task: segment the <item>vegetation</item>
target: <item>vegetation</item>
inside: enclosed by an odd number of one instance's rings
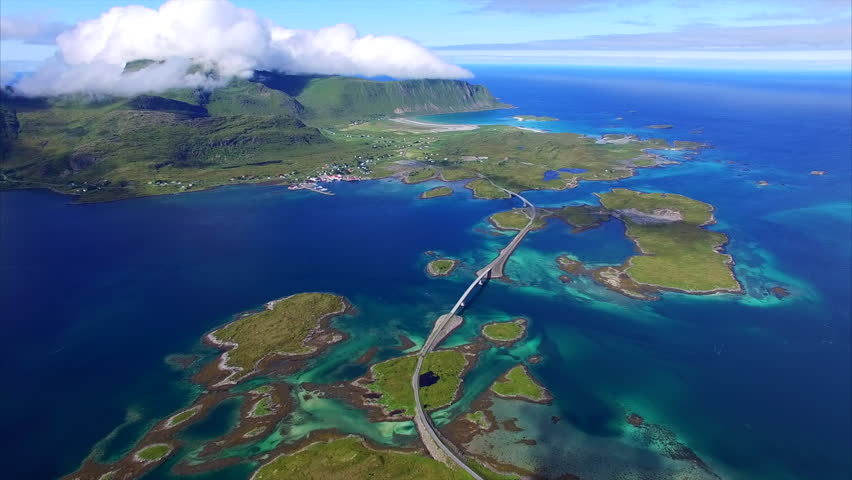
[[[446,258],[442,258],[431,261],[427,266],[427,272],[433,276],[447,276],[454,270],[458,263],[457,260]]]
[[[420,196],[421,199],[427,199],[446,196],[452,195],[453,191],[450,187],[446,186],[439,186],[423,192]]]
[[[437,176],[437,172],[432,168],[421,168],[408,173],[405,178],[405,182],[410,184],[417,183],[433,179]]]
[[[465,187],[473,190],[474,195],[476,198],[491,199],[511,198],[511,195],[500,189],[485,179],[476,179],[467,183]]]
[[[500,396],[509,397],[519,397],[535,401],[542,401],[548,398],[547,391],[533,380],[524,366],[520,365],[512,368],[491,386],[491,390]]]
[[[287,480],[296,478],[308,480],[350,480],[355,479],[394,480],[402,478],[414,478],[428,480],[463,480],[469,478],[468,474],[430,458],[417,454],[375,450],[368,447],[358,438],[349,437],[325,443],[318,443],[291,455],[283,455],[278,457],[260,468],[253,478],[257,480]]]
[[[219,341],[237,343],[235,347],[228,352],[228,365],[242,369],[244,373],[251,371],[260,360],[273,353],[286,353],[291,354],[306,353],[311,351],[304,343],[310,332],[317,327],[319,320],[324,316],[343,311],[346,302],[342,297],[325,293],[302,293],[275,302],[262,311],[239,319],[213,332],[213,336]]]
[[[136,453],[136,457],[140,460],[147,462],[156,461],[162,459],[170,453],[172,449],[170,445],[166,444],[152,444],[141,449]]]
[[[652,129],[671,129],[675,126],[667,124],[666,124],[657,124],[653,125],[650,125],[645,128]]]
[[[475,424],[481,428],[485,429],[490,428],[491,424],[488,418],[483,411],[476,411],[465,415],[466,419]]]
[[[568,206],[550,211],[552,215],[574,227],[578,232],[597,227],[611,218],[609,212],[602,208],[588,205],[582,205],[578,206]]]
[[[176,414],[169,418],[167,422],[167,426],[171,427],[175,426],[184,422],[190,418],[196,415],[200,409],[200,407],[195,407],[183,411]]]
[[[524,209],[514,209],[509,211],[499,212],[489,217],[490,222],[500,230],[521,230],[529,224],[530,218]],[[531,230],[539,230],[546,226],[545,221],[539,214],[533,223]]]
[[[488,339],[507,342],[518,340],[525,333],[525,320],[521,319],[508,322],[495,322],[484,325],[482,329],[482,334]]]
[[[411,379],[417,360],[416,354],[396,358],[374,365],[371,370],[374,382],[367,387],[383,396],[378,400],[388,411],[401,410],[407,415],[414,415],[415,405],[411,384]],[[468,361],[462,353],[452,350],[440,350],[428,354],[425,358],[421,370],[424,374],[430,371],[440,379],[432,385],[420,387],[420,396],[424,409],[433,410],[451,404],[461,383],[460,376]]]
[[[274,403],[269,396],[263,396],[255,403],[250,413],[250,417],[261,417],[269,415],[273,413]]]
[[[739,291],[740,287],[731,270],[731,256],[718,252],[728,239],[724,234],[706,230],[704,226],[714,222],[713,206],[680,195],[638,192],[625,189],[615,189],[610,192],[599,195],[602,204],[608,209],[617,213],[627,227],[626,233],[639,247],[643,254],[629,258],[625,271],[630,278],[638,283],[692,292]],[[669,215],[674,221],[649,221],[641,215]]]
[[[537,121],[541,122],[546,121],[557,121],[558,118],[547,116],[523,115],[517,115],[512,117],[520,121]]]

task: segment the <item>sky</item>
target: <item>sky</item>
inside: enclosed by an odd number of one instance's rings
[[[810,69],[852,69],[852,2],[846,0],[717,0],[709,2],[678,0],[290,0],[147,0],[131,2],[124,0],[3,0],[0,6],[0,62],[3,72],[37,70],[46,58],[53,62],[53,71],[97,63],[117,63],[141,52],[164,61],[171,51],[229,63],[235,72],[246,66],[282,67],[319,73],[342,73],[369,76],[467,78],[471,72],[454,66],[481,63],[528,63],[692,67]],[[240,56],[214,38],[205,36],[205,21],[214,24],[212,31],[253,52]],[[187,44],[202,38],[217,44],[215,53]],[[249,18],[247,27],[228,23],[233,16]],[[155,45],[164,50],[136,50],[134,45]],[[146,31],[145,23],[156,25],[156,35]],[[340,60],[347,65],[340,72],[332,71]],[[181,12],[170,18],[162,9]],[[118,45],[99,45],[117,38]],[[107,14],[113,7],[122,7],[118,13]],[[171,28],[184,29],[172,34]]]

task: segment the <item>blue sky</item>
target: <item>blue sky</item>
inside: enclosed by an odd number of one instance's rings
[[[598,64],[641,64],[649,62],[677,65],[702,64],[739,65],[761,63],[772,66],[849,67],[850,5],[849,0],[808,0],[740,1],[719,0],[702,5],[684,0],[405,0],[312,0],[234,0],[239,7],[253,10],[261,17],[286,28],[316,29],[342,23],[353,24],[361,34],[402,35],[426,46],[450,61],[466,63],[499,62]],[[157,9],[164,1],[78,0],[48,1],[28,0],[2,0],[3,24],[0,57],[4,62],[34,62],[52,55],[57,49],[49,40],[58,32],[83,20],[96,18],[111,7],[135,4]]]

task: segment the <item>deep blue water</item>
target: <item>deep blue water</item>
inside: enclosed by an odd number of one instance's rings
[[[498,311],[531,317],[530,337],[542,338],[540,349],[547,360],[533,370],[554,394],[566,420],[591,435],[612,436],[625,408],[638,409],[649,420],[666,425],[728,479],[846,479],[850,472],[850,240],[852,233],[850,74],[820,74],[474,66],[478,80],[517,109],[436,117],[440,121],[515,124],[513,114],[549,115],[562,120],[523,126],[589,134],[622,133],[711,143],[715,147],[680,165],[644,170],[622,182],[588,182],[567,192],[531,192],[528,198],[541,205],[594,202],[593,193],[617,186],[683,194],[715,205],[719,223],[713,227],[731,236],[728,247],[749,295],[707,298],[670,295],[649,305],[598,292],[589,298],[568,289],[557,295],[536,294],[531,287],[556,288],[558,272],[548,262],[565,252],[591,263],[619,263],[634,251],[617,222],[577,236],[558,224],[530,235],[514,259],[517,276],[531,288],[489,285],[470,308],[470,313]],[[475,201],[461,188],[454,196],[423,202],[416,196],[432,184],[409,186],[385,181],[333,186],[335,198],[271,187],[230,187],[206,192],[93,205],[71,205],[65,197],[41,191],[0,192],[0,311],[7,342],[0,356],[7,392],[0,401],[8,478],[51,478],[73,470],[95,445],[130,417],[136,419],[114,433],[113,445],[132,442],[147,425],[188,403],[197,391],[163,361],[168,354],[196,350],[201,335],[233,314],[295,292],[321,290],[344,294],[365,306],[359,321],[380,330],[387,321],[413,335],[426,335],[429,317],[450,307],[466,279],[434,281],[422,274],[427,249],[482,264],[490,254],[485,245],[503,241],[474,231],[490,213],[508,208],[510,201]],[[784,285],[794,295],[779,302],[765,292],[771,286]],[[422,309],[418,319],[397,319],[391,312],[412,306]],[[206,436],[221,433],[215,420],[186,435]],[[228,470],[216,478],[241,478],[243,470]],[[672,130],[646,130],[651,124],[673,124]],[[825,177],[808,175],[811,170],[827,170]],[[162,467],[151,478],[164,478]]]

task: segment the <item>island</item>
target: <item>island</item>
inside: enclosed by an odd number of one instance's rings
[[[453,191],[451,187],[445,186],[439,186],[426,191],[420,194],[420,199],[428,199],[440,197],[448,196],[452,195]]]
[[[552,401],[552,397],[548,391],[534,380],[530,375],[525,365],[519,365],[512,368],[495,381],[491,386],[491,390],[500,397],[509,398],[514,398],[536,403],[548,403]]]
[[[494,214],[489,217],[489,222],[496,228],[500,230],[522,230],[529,224],[530,218],[524,209],[514,209],[509,211],[499,212]],[[541,216],[537,216],[530,230],[540,230],[546,226],[546,222]]]
[[[489,340],[499,344],[510,345],[521,339],[525,335],[527,326],[527,320],[523,318],[519,318],[512,321],[497,322],[493,322],[483,325],[481,332],[484,337]]]
[[[162,460],[171,453],[172,447],[167,444],[153,444],[142,448],[135,453],[135,458],[139,461],[145,463],[156,462]]]
[[[229,374],[214,386],[233,384],[242,379],[257,372],[262,363],[273,355],[290,356],[312,355],[329,344],[343,340],[341,335],[329,332],[324,335],[318,335],[318,331],[323,329],[323,322],[346,311],[348,303],[343,297],[326,293],[302,293],[267,303],[264,310],[242,317],[207,335],[207,340],[214,345],[227,350],[220,358],[219,369]]]
[[[511,117],[514,119],[521,122],[526,121],[534,121],[538,122],[553,121],[557,121],[560,119],[553,117],[547,116],[525,115],[518,115]]]
[[[455,401],[460,389],[463,375],[470,363],[466,355],[456,350],[439,350],[428,354],[424,359],[420,381],[420,396],[424,409],[433,410],[446,406]],[[417,359],[416,354],[395,358],[373,365],[370,370],[371,383],[365,382],[366,388],[378,395],[377,403],[382,406],[388,416],[401,415],[409,417],[414,414],[414,397],[410,381]]]
[[[641,254],[631,257],[621,267],[606,267],[593,272],[597,280],[615,290],[630,296],[646,299],[652,298],[655,290],[667,290],[693,294],[732,293],[742,293],[742,289],[732,270],[733,260],[731,256],[720,252],[728,240],[724,234],[703,228],[715,223],[712,206],[680,195],[660,193],[645,193],[618,188],[607,193],[597,194],[603,206],[625,224],[627,236],[635,243]]]
[[[669,124],[656,124],[652,125],[649,125],[644,128],[653,129],[670,129],[674,128],[674,126]]]
[[[433,277],[442,277],[449,276],[455,269],[459,263],[459,261],[451,258],[439,258],[429,262],[426,269],[428,274]]]

